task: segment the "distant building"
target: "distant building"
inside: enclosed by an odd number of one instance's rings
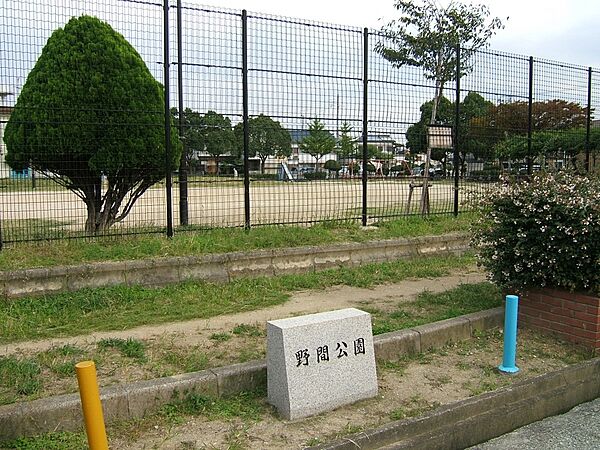
[[[13,106],[0,106],[0,178],[7,178],[11,175],[11,171],[5,161],[6,149],[3,137],[4,137],[4,130],[7,123],[13,110]],[[0,86],[0,104],[4,105],[6,97],[13,95],[9,90]]]
[[[367,134],[367,144],[375,146],[381,152],[387,153],[393,155],[395,152],[397,146],[396,142],[390,135],[386,134]],[[357,142],[362,143],[362,135]]]
[[[303,152],[300,147],[301,142],[310,134],[309,130],[297,129],[289,130],[291,141],[292,152],[291,155],[286,162],[291,169],[314,168],[316,160],[313,156]],[[321,157],[318,164],[321,166],[328,160],[337,160],[337,155],[334,153],[329,153]],[[330,136],[335,139],[333,135],[330,132]]]

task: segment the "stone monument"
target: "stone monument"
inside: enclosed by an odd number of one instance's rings
[[[378,389],[370,314],[353,308],[339,310],[272,321],[267,322],[267,365],[268,399],[285,419],[291,420],[306,417],[363,399],[376,396]]]

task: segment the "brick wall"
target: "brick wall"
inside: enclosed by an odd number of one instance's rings
[[[559,335],[566,340],[583,345],[600,353],[600,297],[596,297],[552,289],[542,289],[528,292],[521,296],[519,304],[519,324],[534,328],[543,331],[551,332]]]

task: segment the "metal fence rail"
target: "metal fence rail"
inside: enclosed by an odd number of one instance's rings
[[[131,0],[49,2],[45,0],[25,0],[7,5],[0,18],[0,124],[6,129],[26,81],[53,32],[77,16],[95,16],[123,35],[141,57],[153,77],[165,87],[163,108],[140,109],[124,104],[109,107],[37,104],[27,106],[43,113],[46,122],[34,124],[20,118],[22,129],[36,135],[35,145],[23,138],[37,155],[59,150],[81,140],[80,148],[111,149],[126,154],[141,125],[147,135],[160,134],[164,158],[146,166],[124,156],[119,169],[130,174],[160,170],[162,176],[134,202],[130,212],[112,226],[93,230],[89,226],[90,206],[82,195],[55,181],[56,172],[28,167],[10,167],[5,163],[6,154],[17,150],[2,143],[0,150],[0,244],[24,241],[157,232],[169,235],[184,230],[215,227],[241,227],[340,220],[368,221],[414,214],[456,214],[469,209],[467,200],[497,180],[500,172],[522,175],[544,168],[551,170],[567,167],[582,171],[595,167],[600,139],[595,132],[594,109],[599,105],[599,70],[489,50],[478,51],[470,61],[462,60],[460,50],[456,48],[459,78],[446,83],[436,122],[453,128],[453,148],[433,150],[429,175],[425,178],[423,157],[426,147],[427,103],[434,97],[435,85],[416,67],[395,68],[378,54],[375,46],[386,38],[379,31],[203,6],[192,2]],[[74,159],[59,161],[76,179],[93,170],[102,177],[96,189],[100,197],[110,192],[111,175],[116,169]],[[75,72],[72,89],[85,84],[90,73]],[[325,151],[319,154],[310,138],[319,135]],[[170,155],[177,155],[181,147],[183,156],[170,166]],[[36,126],[53,130],[44,134]]]

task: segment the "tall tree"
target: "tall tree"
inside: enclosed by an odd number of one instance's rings
[[[346,122],[344,122],[341,127],[340,130],[341,133],[339,139],[338,144],[336,148],[336,152],[339,158],[346,161],[352,158],[355,158],[357,154],[356,143],[356,139],[352,138],[351,134],[353,130],[351,126]]]
[[[261,114],[248,120],[249,132],[249,156],[258,156],[261,162],[261,173],[264,173],[266,159],[270,156],[287,157],[291,156],[291,137],[288,131],[282,127],[280,123],[265,115]],[[243,153],[243,123],[239,122],[234,128],[238,153]]]
[[[6,162],[13,168],[20,169],[30,166],[73,192],[85,203],[87,209],[86,232],[99,234],[126,217],[139,197],[150,187],[164,177],[167,171],[175,169],[179,161],[181,149],[175,128],[171,130],[171,157],[167,163],[165,152],[164,101],[163,87],[153,78],[141,57],[122,35],[113,30],[110,25],[94,17],[83,16],[71,19],[64,27],[53,32],[25,83],[6,127],[4,139],[7,146]]]
[[[318,161],[325,155],[334,151],[335,145],[336,144],[335,139],[331,133],[325,129],[324,124],[318,119],[316,119],[309,124],[309,134],[304,138],[300,144],[300,147],[304,152],[309,154],[315,158],[315,171],[317,171],[318,165]]]
[[[180,139],[183,145],[182,158],[186,158],[186,163],[189,164],[197,152],[204,151],[201,131],[202,129],[202,116],[199,112],[191,110],[190,108],[185,108],[182,117],[183,130],[180,136]],[[179,113],[177,108],[170,108],[174,123],[178,123],[179,119]]]
[[[398,68],[405,65],[421,67],[426,79],[435,81],[435,90],[430,119],[430,123],[434,123],[439,101],[442,97],[445,84],[456,78],[456,46],[461,45],[461,74],[467,73],[472,69],[471,58],[478,49],[486,46],[497,30],[503,28],[502,21],[497,17],[488,21],[489,9],[484,5],[467,5],[452,1],[443,9],[436,0],[424,0],[419,4],[412,0],[398,0],[394,6],[401,14],[400,18],[390,22],[382,28],[384,39],[376,44],[376,51]]]
[[[208,111],[199,121],[200,129],[198,139],[199,146],[210,155],[214,158],[216,166],[216,174],[219,174],[219,166],[220,158],[225,155],[235,156],[236,146],[230,119],[213,111]]]
[[[484,5],[467,5],[452,1],[443,9],[436,0],[424,0],[419,5],[413,0],[398,0],[394,5],[401,14],[400,18],[392,21],[382,28],[384,39],[376,44],[375,50],[396,67],[408,65],[422,68],[425,78],[436,82],[430,119],[430,124],[435,122],[439,102],[443,95],[445,83],[456,79],[457,71],[456,47],[460,45],[461,53],[460,75],[470,72],[472,68],[471,59],[475,52],[488,44],[490,38],[503,26],[501,20],[497,17],[488,21],[489,9]],[[428,147],[425,165],[421,210],[424,215],[429,208],[428,179],[431,154]]]

